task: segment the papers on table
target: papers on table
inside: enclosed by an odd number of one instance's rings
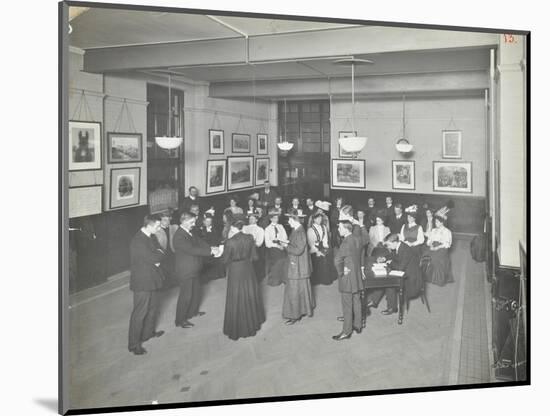
[[[374,263],[371,269],[373,272],[375,277],[386,277],[387,273],[386,265],[383,263]]]
[[[402,277],[404,276],[404,272],[403,271],[393,270],[389,273],[389,276],[398,277]]]

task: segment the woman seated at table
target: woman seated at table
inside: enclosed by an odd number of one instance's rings
[[[424,258],[429,257],[429,261],[426,270],[426,280],[439,286],[443,286],[447,283],[453,282],[449,249],[452,243],[452,234],[450,230],[445,227],[446,218],[437,214],[434,218],[435,226],[430,233],[428,237],[427,246],[424,250]]]
[[[384,240],[386,236],[390,234],[390,230],[384,223],[385,215],[381,212],[377,212],[375,216],[375,225],[371,226],[369,230],[369,244],[367,248],[367,256],[373,255],[373,250],[377,247],[384,247]]]
[[[267,266],[268,285],[273,286],[278,286],[286,281],[287,265],[287,256],[284,248],[283,243],[288,241],[288,236],[283,226],[279,222],[279,211],[275,209],[270,209],[268,216],[271,222],[265,229],[266,262]]]
[[[329,285],[336,279],[336,271],[333,264],[332,252],[329,243],[329,231],[326,216],[319,210],[313,214],[310,218],[307,231],[307,237],[310,255],[312,262],[312,273],[310,279],[312,285],[322,284]]]

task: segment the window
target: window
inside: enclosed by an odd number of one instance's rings
[[[286,137],[289,142],[293,142],[296,148],[295,152],[302,153],[330,153],[330,104],[328,100],[318,100],[314,101],[291,101],[286,103],[286,119],[285,116],[285,106],[284,102],[279,102],[279,136],[284,138],[286,129]]]

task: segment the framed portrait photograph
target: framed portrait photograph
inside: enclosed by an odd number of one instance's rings
[[[269,178],[269,166],[270,158],[256,158],[255,163],[255,186],[259,186],[264,184]]]
[[[107,132],[108,163],[112,164],[121,163],[142,162],[142,133],[131,133]]]
[[[268,135],[263,133],[258,133],[257,136],[257,154],[260,155],[267,155],[268,153]]]
[[[210,194],[222,192],[226,191],[226,160],[207,160],[207,171],[206,194]]]
[[[232,133],[232,153],[250,153],[251,149],[250,148],[250,134]]]
[[[415,190],[415,161],[396,160],[392,160],[392,188],[394,189]]]
[[[354,157],[354,153],[345,151],[340,145],[338,142],[339,156],[341,158],[350,158]],[[338,138],[354,137],[358,135],[356,131],[340,131],[338,134]]]
[[[221,130],[209,129],[209,154],[224,154],[224,132],[225,131]]]
[[[442,132],[442,158],[447,159],[460,159],[462,156],[462,132],[459,130],[446,130]]]
[[[102,168],[102,148],[101,123],[97,122],[79,121],[69,121],[69,136],[68,140],[69,150],[69,162],[68,167],[69,171],[90,170],[98,170]]]
[[[234,190],[252,187],[254,185],[253,180],[253,166],[254,160],[253,156],[229,156],[227,160],[227,167],[228,173],[227,177],[228,185],[228,190]]]
[[[110,209],[121,208],[131,206],[138,205],[140,200],[140,181],[141,167],[134,167],[132,168],[116,168],[111,170],[110,177],[110,198],[109,205]]]
[[[460,193],[472,193],[472,162],[456,162],[434,161],[433,164],[433,185],[434,191]]]
[[[366,161],[362,159],[346,160],[348,159],[333,159],[331,168],[332,184],[332,188],[365,188],[366,184]]]

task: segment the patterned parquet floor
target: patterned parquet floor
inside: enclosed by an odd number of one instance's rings
[[[422,386],[448,385],[452,344],[459,285],[467,278],[468,262],[472,262],[466,240],[457,240],[452,251],[452,259],[456,282],[442,287],[428,285],[427,292],[431,308],[430,314],[419,299],[412,301],[402,326],[397,324],[397,315],[384,316],[379,313],[385,307],[385,301],[367,318],[367,326],[363,333],[341,342],[332,341],[331,336],[340,332],[342,324],[334,319],[341,314],[341,304],[336,282],[329,286],[316,286],[317,307],[313,318],[305,318],[294,326],[285,326],[281,316],[283,287],[262,286],[267,319],[255,337],[232,341],[222,334],[226,279],[215,280],[204,286],[202,309],[208,314],[194,319],[195,327],[188,329],[175,328],[173,324],[177,290],[166,291],[158,327],[166,331],[166,335],[143,344],[149,354],[136,357],[127,351],[127,332],[132,300],[131,292],[126,288],[94,299],[70,309],[70,404],[72,408],[81,408],[195,401],[369,390]]]

